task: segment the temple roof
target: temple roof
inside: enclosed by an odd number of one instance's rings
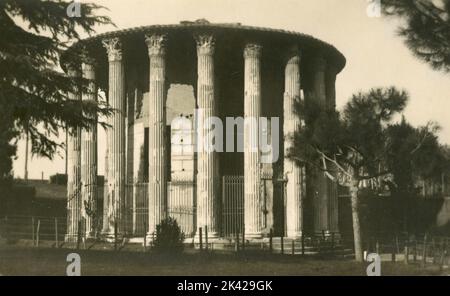
[[[248,33],[254,32],[260,34],[264,34],[266,38],[275,37],[291,37],[301,45],[308,48],[316,48],[324,52],[328,59],[331,59],[340,72],[344,67],[346,60],[343,54],[332,45],[309,35],[293,31],[244,25],[240,23],[211,23],[204,19],[193,21],[182,21],[178,24],[154,25],[142,26],[107,32],[84,39],[74,44],[69,50],[76,48],[84,44],[98,43],[104,38],[123,37],[133,35],[164,31],[169,33],[175,31],[181,31],[186,30],[190,31],[205,30],[213,32]]]

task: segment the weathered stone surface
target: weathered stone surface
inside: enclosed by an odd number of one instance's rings
[[[106,218],[103,222],[104,224],[103,230],[105,235],[109,238],[113,237],[116,229],[118,236],[123,236],[125,228],[125,214],[124,210],[125,202],[126,181],[125,177],[126,169],[125,146],[126,142],[125,121],[125,70],[124,63],[122,59],[122,44],[118,38],[104,40],[103,44],[107,51],[109,64],[109,83],[108,100],[110,105],[115,111],[112,116],[108,117],[107,122],[111,127],[107,129],[108,149],[108,173],[107,178],[108,182],[107,186],[108,198],[104,201],[108,203]]]
[[[299,118],[294,111],[295,103],[301,101],[300,66],[301,59],[300,52],[296,46],[288,52],[285,68],[284,116],[283,124],[284,142],[284,177],[286,181],[286,233],[288,237],[301,237],[303,228],[303,203],[304,193],[303,181],[304,171],[293,161],[287,158],[290,147],[292,147],[292,142],[290,138],[299,128],[301,123]]]
[[[207,34],[199,34],[195,36],[197,47],[197,51],[198,63],[197,68],[198,78],[197,82],[198,106],[197,120],[198,128],[198,144],[199,150],[197,156],[197,166],[198,170],[197,175],[197,227],[208,228],[208,238],[215,238],[219,236],[219,228],[220,214],[218,210],[220,201],[219,192],[220,181],[219,174],[219,165],[217,156],[217,152],[211,150],[209,145],[212,141],[213,134],[208,132],[209,118],[218,115],[218,107],[215,89],[215,80],[214,61],[215,43],[214,36]]]
[[[246,124],[244,131],[244,199],[245,211],[244,216],[245,236],[251,239],[261,237],[263,228],[262,221],[263,214],[262,211],[261,188],[261,157],[259,149],[259,124],[258,120],[261,115],[261,103],[262,99],[261,88],[261,60],[262,46],[251,43],[246,45],[244,52],[244,64],[245,71],[244,94],[244,117]]]
[[[166,74],[166,36],[155,34],[146,37],[146,41],[148,48],[150,62],[149,77],[149,176],[149,219],[148,232],[147,236],[151,239],[156,231],[156,226],[166,217],[167,211],[167,188],[166,171],[167,167],[166,158],[166,117],[165,110],[167,95],[166,82],[165,84]]]

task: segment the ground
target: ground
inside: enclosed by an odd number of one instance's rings
[[[261,254],[207,253],[190,250],[179,256],[163,256],[154,254],[138,252],[128,252],[80,250],[81,262],[81,275],[257,275],[261,276],[266,275],[366,275],[367,263],[361,264],[349,259],[339,259],[310,257],[302,258],[302,256]],[[5,275],[65,275],[67,263],[66,258],[68,254],[76,251],[72,249],[61,249],[22,247],[15,245],[0,246],[0,274]],[[435,266],[429,266],[423,270],[418,264],[411,264],[407,266],[401,262],[394,263],[388,262],[382,262],[381,269],[382,275],[442,275],[448,272],[442,272]]]

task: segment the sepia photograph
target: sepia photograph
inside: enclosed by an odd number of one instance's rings
[[[304,276],[350,277],[389,276],[450,276],[450,73],[450,0],[0,0],[0,276],[147,276],[154,285],[162,275],[171,281],[165,288],[176,295],[238,293],[279,295],[282,284],[276,281],[288,276],[294,281]]]

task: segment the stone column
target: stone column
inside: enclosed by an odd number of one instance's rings
[[[338,218],[339,213],[338,204],[338,183],[328,178],[328,208],[329,226],[329,230],[337,234],[339,233]],[[335,86],[336,78],[338,71],[335,65],[328,64],[326,74],[326,86],[327,106],[333,111],[336,107],[336,90]],[[333,164],[332,167],[333,171],[332,173],[333,177],[337,180],[337,169]]]
[[[218,103],[216,99],[215,86],[214,56],[215,48],[215,43],[214,36],[207,34],[196,34],[198,64],[197,69],[198,73],[197,90],[198,113],[197,122],[198,136],[197,143],[198,147],[197,160],[197,227],[208,228],[208,237],[213,239],[218,237],[220,227],[219,223],[220,219],[219,206],[220,201],[219,192],[220,185],[218,155],[213,149],[212,144],[214,135],[210,132],[209,128],[212,122],[211,117],[218,116]],[[199,233],[197,232],[197,238]]]
[[[125,69],[122,54],[122,44],[118,37],[104,40],[103,44],[107,51],[109,64],[109,74],[108,97],[109,104],[115,111],[112,115],[108,117],[107,123],[111,125],[107,132],[108,134],[108,181],[107,188],[108,194],[107,219],[103,222],[107,224],[104,228],[106,231],[105,235],[110,239],[114,237],[114,229],[117,224],[117,234],[121,237],[124,233],[124,223],[125,219],[124,215],[125,189],[125,171],[126,167],[125,148],[125,87]]]
[[[261,197],[261,164],[259,146],[259,119],[261,115],[261,55],[262,47],[257,44],[246,44],[244,51],[244,81],[244,118],[245,122],[244,137],[244,211],[245,237],[250,238],[261,238],[263,228],[262,224],[263,212]]]
[[[166,118],[165,111],[167,91],[166,86],[166,52],[165,45],[167,36],[154,34],[146,37],[150,62],[149,77],[149,174],[149,225],[147,235],[149,239],[153,239],[153,233],[156,233],[156,226],[167,216],[167,193],[166,170],[167,166],[166,161]]]
[[[67,227],[65,241],[73,242],[77,240],[79,222],[81,218],[81,152],[80,154],[81,146],[81,128],[77,127],[78,128],[70,128],[69,133],[67,147],[68,152],[67,187]],[[71,65],[68,69],[68,75],[72,77],[80,77],[80,71],[76,67]],[[81,93],[77,92],[78,93],[69,93],[69,99],[77,101],[81,99]]]
[[[329,232],[328,219],[328,179],[323,171],[316,170],[312,172],[314,176],[313,180],[314,184],[313,208],[314,218],[314,232],[319,235],[322,231]],[[319,54],[312,59],[312,65],[313,67],[312,72],[314,100],[317,100],[318,104],[324,108],[327,107],[325,76],[326,68],[326,60]]]
[[[288,237],[296,238],[302,236],[303,224],[303,205],[302,201],[304,194],[302,185],[303,177],[303,170],[287,157],[288,152],[292,145],[292,141],[290,138],[294,133],[298,131],[301,123],[299,117],[295,114],[294,109],[295,103],[301,101],[300,66],[301,59],[300,52],[296,46],[288,52],[287,61],[285,68],[285,81],[283,125],[284,141],[284,176],[287,181],[286,188],[286,233]]]
[[[81,141],[81,180],[82,188],[81,192],[82,198],[82,213],[86,237],[93,237],[97,228],[96,224],[98,220],[97,211],[97,125],[96,122],[91,124],[89,129],[82,130]],[[87,59],[82,65],[82,72],[83,78],[90,80],[90,81],[87,91],[82,94],[82,101],[92,101],[94,104],[97,100],[97,88],[95,82],[95,72],[94,61],[91,59]],[[96,115],[93,119],[96,121]]]

